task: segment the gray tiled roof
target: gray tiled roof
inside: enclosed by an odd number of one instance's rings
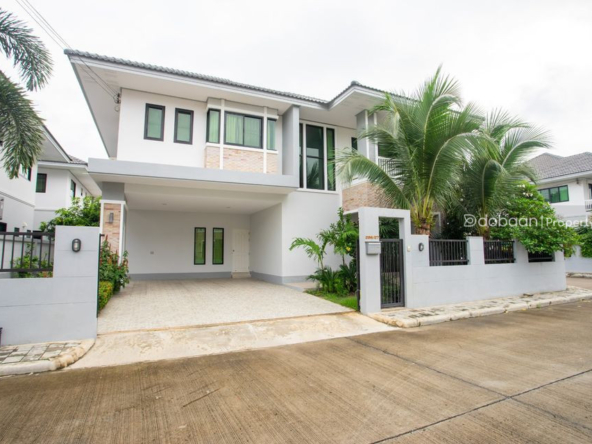
[[[86,164],[88,163],[83,160],[69,154],[67,154],[71,161],[70,163],[77,164],[88,165]]]
[[[63,52],[69,56],[80,57],[128,66],[187,77],[251,90],[267,93],[315,103],[328,106],[350,88],[354,86],[381,93],[386,93],[387,91],[367,86],[353,80],[346,88],[329,101],[299,94],[271,89],[242,83],[223,78],[201,74],[133,61],[75,50],[67,49]],[[391,93],[395,96],[405,98],[402,96]]]
[[[529,163],[535,170],[539,179],[547,179],[588,172],[592,172],[592,152],[585,152],[578,154],[564,157],[546,153],[540,155],[530,160]]]

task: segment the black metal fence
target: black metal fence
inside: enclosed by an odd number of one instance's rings
[[[403,239],[381,239],[380,269],[381,297],[381,304],[383,308],[400,306],[404,306],[404,285],[403,262]]]
[[[443,266],[464,265],[468,265],[467,242],[466,240],[452,240],[430,239],[429,242],[429,258],[430,266]]]
[[[514,242],[511,240],[484,240],[484,254],[485,264],[515,263],[514,250]]]
[[[553,262],[554,260],[554,255],[549,253],[530,253],[529,251],[528,255],[528,259],[529,263],[536,262]]]
[[[55,233],[37,232],[0,232],[0,272],[13,272],[18,273],[22,277],[53,271],[53,260],[55,237]]]

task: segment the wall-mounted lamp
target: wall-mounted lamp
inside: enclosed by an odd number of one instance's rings
[[[112,212],[110,212],[108,218],[108,222],[109,224],[113,224],[114,222],[114,213]]]
[[[418,249],[420,252],[424,250],[424,245],[423,243],[419,243],[418,248]]]
[[[77,238],[72,240],[72,251],[76,253],[81,251],[81,240]]]

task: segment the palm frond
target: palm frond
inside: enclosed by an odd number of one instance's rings
[[[32,91],[42,87],[47,83],[52,71],[52,62],[50,54],[41,40],[32,33],[32,29],[28,28],[24,22],[18,20],[10,13],[4,10],[0,9],[0,50],[5,54],[7,58],[12,59],[15,67],[18,67],[19,73],[25,84],[27,90]]]

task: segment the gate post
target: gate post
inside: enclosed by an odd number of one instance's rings
[[[359,272],[360,288],[360,311],[364,314],[381,312],[380,266],[380,255],[370,255],[366,254],[366,242],[378,242],[380,238],[379,235],[379,218],[375,208],[360,208],[358,212],[359,224],[359,237],[358,241],[360,274]]]

